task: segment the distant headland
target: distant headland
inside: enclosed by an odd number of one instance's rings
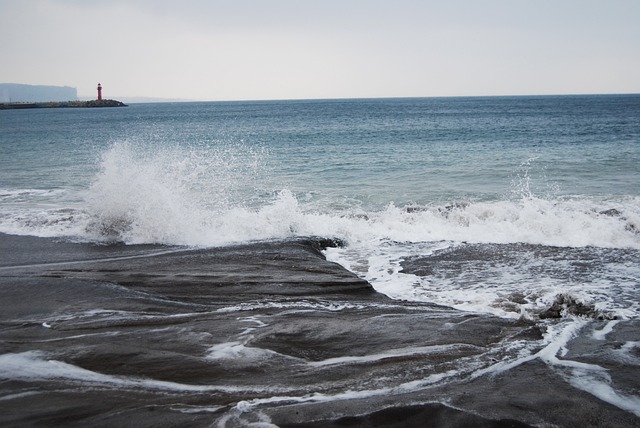
[[[123,107],[127,105],[116,100],[102,98],[102,85],[98,83],[98,98],[93,100],[83,101],[77,100],[77,92],[75,88],[67,87],[15,84],[4,83],[0,83],[0,110],[11,109],[56,108],[78,108]],[[73,101],[59,101],[67,99]]]

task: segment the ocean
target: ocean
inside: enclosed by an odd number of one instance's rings
[[[491,371],[501,372],[537,358],[561,372],[569,385],[640,418],[640,377],[620,384],[603,374],[604,366],[571,359],[568,343],[583,338],[601,339],[627,322],[635,324],[640,315],[640,95],[583,95],[579,96],[534,96],[209,102],[131,104],[127,108],[6,110],[0,113],[0,230],[1,236],[40,237],[69,244],[122,249],[148,245],[185,251],[321,237],[336,240],[340,245],[323,249],[323,255],[363,280],[394,302],[448,306],[461,314],[489,316],[508,322],[527,322],[546,327],[542,338],[531,346],[512,341],[518,356],[477,370],[472,377]],[[636,369],[640,364],[640,336],[637,331],[611,351],[616,362]]]

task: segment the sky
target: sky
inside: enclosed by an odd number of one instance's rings
[[[206,0],[0,0],[0,82],[77,87],[79,97],[95,97],[97,82],[102,83],[104,98],[149,97],[191,100],[240,100],[565,94],[640,93],[640,0]]]

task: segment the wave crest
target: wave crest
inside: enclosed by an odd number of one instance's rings
[[[158,149],[151,144],[143,145],[121,142],[113,145],[101,155],[99,170],[85,196],[68,207],[61,207],[58,201],[55,208],[42,210],[40,202],[15,208],[7,202],[10,212],[0,213],[0,232],[44,236],[64,236],[90,241],[207,246],[259,240],[313,235],[339,238],[349,244],[375,247],[382,242],[423,242],[446,241],[481,243],[524,243],[566,247],[640,248],[640,199],[636,196],[602,198],[582,196],[568,197],[537,197],[530,191],[528,174],[524,183],[513,183],[518,192],[502,200],[484,201],[464,201],[442,204],[396,206],[392,203],[376,208],[364,209],[356,195],[336,205],[335,199],[324,197],[322,188],[313,194],[303,193],[297,194],[270,172],[269,153],[240,144],[212,146],[208,144]],[[47,202],[55,196],[24,191],[3,192],[4,198],[37,199]]]
[[[260,153],[241,147],[217,147],[179,148],[156,150],[152,147],[135,147],[127,143],[117,143],[102,155],[101,170],[91,186],[87,199],[87,209],[92,219],[87,228],[88,232],[99,239],[120,240],[130,243],[148,242],[174,244],[187,244],[202,243],[202,236],[231,211],[246,209],[251,200],[245,197],[248,189],[253,190],[261,172]]]

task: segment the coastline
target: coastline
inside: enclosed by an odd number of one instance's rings
[[[260,422],[282,427],[342,426],[348,422],[358,426],[437,427],[449,426],[514,427],[552,424],[562,426],[634,426],[639,418],[567,383],[554,368],[535,358],[503,372],[479,375],[525,346],[543,350],[544,325],[465,312],[430,304],[391,300],[339,265],[327,261],[320,250],[340,243],[331,239],[305,238],[202,249],[148,245],[135,246],[79,244],[44,238],[0,235],[0,284],[1,306],[0,397],[7,409],[0,417],[3,426],[45,425],[50,426],[187,426],[240,426]],[[633,337],[637,323],[630,323],[611,340],[600,341],[597,346],[614,346],[625,331]],[[635,367],[612,367],[612,376],[628,377]],[[591,351],[583,345],[569,352],[583,351],[588,361]]]

